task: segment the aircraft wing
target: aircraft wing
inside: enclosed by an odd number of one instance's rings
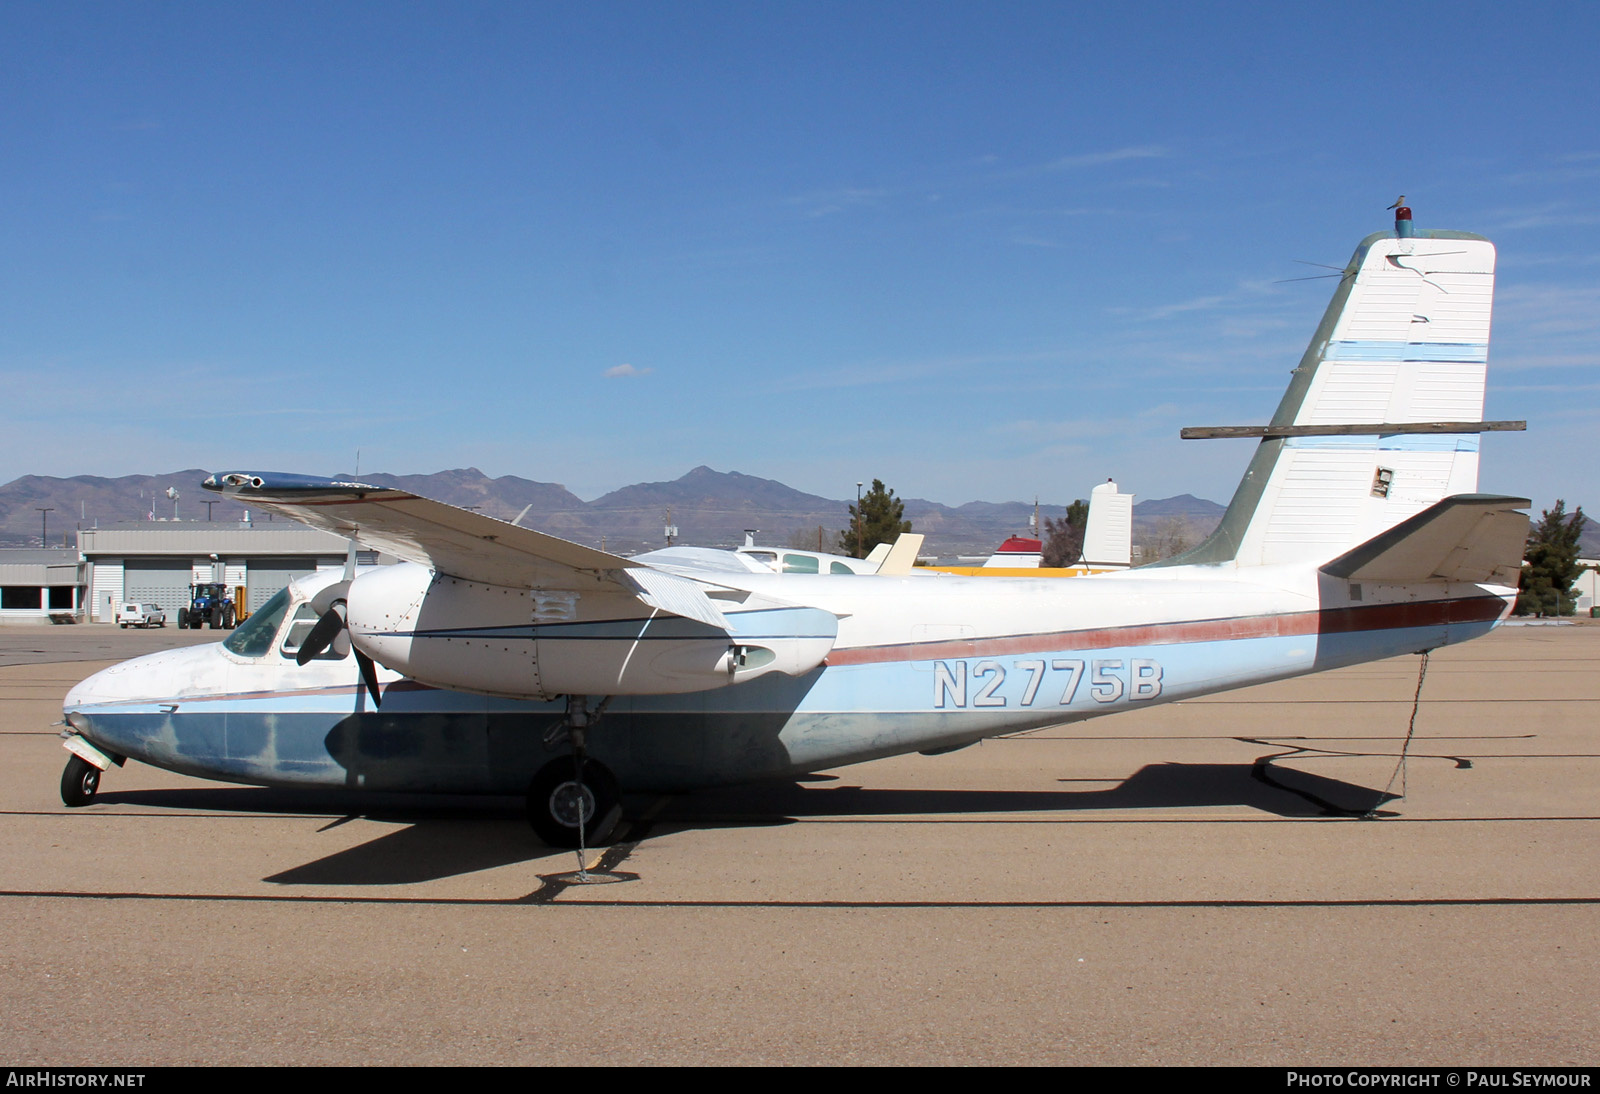
[[[235,472],[209,476],[203,486],[258,508],[266,509],[395,556],[465,580],[510,587],[572,589],[606,583],[629,593],[652,607],[726,630],[728,621],[705,593],[703,583],[656,569],[644,564],[404,491],[355,482],[272,473]]]
[[[1529,523],[1527,514],[1516,511],[1532,505],[1529,499],[1480,494],[1462,494],[1446,498],[1321,567],[1324,573],[1349,580],[1402,583],[1437,580],[1492,583],[1508,587],[1517,585]]]

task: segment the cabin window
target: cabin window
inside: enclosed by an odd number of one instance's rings
[[[855,572],[851,567],[842,562],[835,561],[830,563],[830,573],[835,575],[842,574],[854,574]]]
[[[775,571],[779,565],[776,551],[762,551],[746,550],[741,553],[747,558],[755,560],[764,566]]]
[[[269,651],[290,603],[290,592],[285,588],[272,596],[261,608],[257,610],[224,641],[223,646],[241,657],[260,657]]]
[[[804,573],[815,574],[819,573],[819,561],[815,556],[792,554],[784,554],[783,559],[783,573]]]

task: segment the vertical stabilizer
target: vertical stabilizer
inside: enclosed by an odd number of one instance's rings
[[[1479,433],[1376,431],[1341,436],[1334,427],[1482,422],[1496,250],[1487,239],[1467,233],[1419,230],[1411,238],[1378,232],[1360,243],[1270,425],[1328,429],[1325,435],[1263,437],[1217,531],[1196,549],[1156,565],[1235,562],[1244,565],[1327,561],[1450,496],[1476,491]]]
[[[1120,493],[1115,482],[1109,481],[1092,488],[1085,529],[1082,564],[1093,569],[1128,568],[1131,564],[1131,535],[1133,495]]]

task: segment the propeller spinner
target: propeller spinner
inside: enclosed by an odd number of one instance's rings
[[[320,617],[301,645],[296,655],[296,664],[303,666],[338,642],[346,643],[354,654],[362,680],[375,708],[382,705],[374,661],[351,642],[348,631],[346,596],[355,575],[357,543],[351,539],[349,546],[342,580],[326,588],[314,598],[313,605],[323,611]]]

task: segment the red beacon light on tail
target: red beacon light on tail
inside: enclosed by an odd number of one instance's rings
[[[1412,209],[1406,205],[1406,197],[1402,194],[1390,208],[1394,210],[1395,216],[1395,229],[1397,238],[1414,238],[1414,228],[1412,220]]]

